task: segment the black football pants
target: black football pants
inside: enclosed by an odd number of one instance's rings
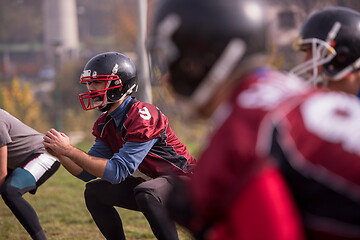
[[[142,179],[129,176],[125,181],[118,184],[113,184],[104,180],[97,180],[87,183],[84,195],[87,207],[98,227],[107,240],[114,240],[125,239],[125,236],[121,219],[115,207],[115,206],[131,210],[141,211],[147,219],[156,238],[160,240],[177,240],[178,236],[175,224],[169,217],[165,205],[167,194],[172,186],[166,177],[161,177],[144,182]]]

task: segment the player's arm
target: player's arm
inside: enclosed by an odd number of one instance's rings
[[[83,168],[82,168],[71,160],[71,159],[65,156],[58,156],[58,158],[61,163],[67,171],[71,173],[72,175],[76,176],[83,172]]]
[[[113,153],[106,143],[101,140],[96,139],[94,144],[89,151],[88,154],[95,157],[109,159],[113,156]],[[80,174],[76,175],[76,177],[86,182],[96,178],[97,177],[84,170],[82,170],[82,172]]]
[[[141,163],[150,150],[153,146],[158,140],[157,138],[149,141],[144,142],[140,143],[136,142],[126,142],[123,147],[119,151],[119,152],[113,155],[107,163],[104,173],[102,178],[112,183],[119,183],[124,180],[127,176],[132,175]]]
[[[64,156],[77,165],[81,168],[85,170],[89,173],[95,176],[100,178],[103,176],[108,159],[100,158],[92,156],[70,145],[67,152],[64,152]],[[76,175],[82,173],[82,169],[80,173],[79,171]]]
[[[69,164],[68,159],[89,173],[97,177],[102,177],[105,170],[106,164],[108,161],[108,159],[100,158],[92,156],[72,146],[68,137],[63,133],[58,132],[54,129],[50,129],[44,137],[44,146],[49,148],[54,151],[56,155],[62,156],[67,158],[62,158]]]
[[[7,145],[4,145],[0,147],[0,189],[2,185],[3,184],[8,173],[7,170]]]

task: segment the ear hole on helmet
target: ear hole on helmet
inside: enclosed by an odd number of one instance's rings
[[[351,64],[351,53],[349,48],[345,46],[342,46],[335,49],[336,51],[336,55],[333,60],[332,60],[327,64],[324,65],[325,68],[324,69],[328,74],[332,76],[343,70],[345,68],[350,64]]]
[[[348,61],[348,57],[350,53],[349,49],[346,47],[342,47],[336,50],[337,53],[336,56],[336,61],[340,64],[344,63]]]

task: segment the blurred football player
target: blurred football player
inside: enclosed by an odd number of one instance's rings
[[[169,204],[169,210],[177,221],[191,230],[196,238],[223,239],[303,239],[301,220],[291,194],[274,161],[268,156],[260,156],[256,148],[262,121],[269,110],[275,108],[283,99],[301,91],[305,84],[300,81],[289,81],[288,77],[277,72],[267,66],[267,32],[268,26],[263,1],[226,0],[222,1],[208,0],[174,0],[161,2],[155,16],[152,33],[149,38],[149,48],[154,68],[167,73],[168,79],[176,92],[191,103],[190,105],[201,117],[209,117],[215,112],[212,118],[216,129],[200,158],[193,177],[185,189],[175,191]],[[179,182],[178,190],[183,185]]]
[[[358,127],[358,109],[357,104],[343,100],[344,96],[340,95],[336,97],[318,97],[302,107],[302,113],[307,130],[301,134],[295,131],[291,134],[295,142],[279,147],[282,153],[280,157],[282,169],[291,187],[299,205],[308,230],[308,238],[313,239],[360,239],[359,222],[359,179],[356,175],[359,168],[356,148],[359,132]],[[360,88],[360,13],[352,9],[337,6],[319,9],[308,17],[303,24],[300,31],[300,36],[295,43],[297,49],[305,52],[306,56],[304,62],[293,68],[292,72],[302,77],[311,84],[327,91],[334,92],[343,92],[353,95],[358,95]],[[306,136],[307,136],[306,143],[301,141],[300,137]],[[317,141],[325,139],[331,143]],[[292,160],[288,155],[292,152]],[[321,137],[316,139],[313,134]]]
[[[357,95],[359,94],[360,84],[360,74],[358,70],[360,69],[360,13],[354,10],[343,7],[329,7],[319,10],[308,17],[303,24],[300,32],[300,36],[294,44],[296,50],[302,51],[306,54],[304,62],[293,68],[291,72],[302,77],[315,86],[324,87],[334,90],[338,90]]]
[[[360,143],[360,104],[357,98],[350,95],[320,90],[310,87],[301,80],[289,74],[282,74],[268,67],[263,57],[267,55],[267,25],[264,1],[256,0],[163,0],[155,14],[149,47],[154,69],[161,69],[178,94],[189,100],[199,115],[213,118],[216,127],[189,182],[178,181],[168,205],[172,217],[192,231],[195,237],[202,239],[355,239],[360,237],[360,200],[360,152],[358,147]]]
[[[155,106],[138,100],[130,95],[137,90],[137,75],[134,63],[125,55],[115,52],[107,52],[96,55],[88,61],[81,76],[81,83],[87,84],[88,92],[78,95],[84,110],[99,109],[104,112],[95,123],[93,129],[93,134],[96,138],[95,143],[87,154],[70,145],[69,139],[65,134],[52,129],[47,132],[44,138],[44,144],[54,155],[58,155],[61,162],[71,173],[84,181],[88,181],[97,177],[102,179],[95,180],[86,184],[85,197],[87,207],[101,232],[108,239],[125,239],[122,222],[115,206],[142,212],[147,219],[157,239],[178,239],[177,229],[173,221],[169,217],[164,205],[171,182],[167,179],[168,175],[186,176],[191,175],[196,161],[190,154],[186,146],[180,142],[178,138],[169,126],[168,118]]]

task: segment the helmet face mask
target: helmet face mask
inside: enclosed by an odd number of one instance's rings
[[[327,63],[328,63],[336,56],[336,52],[334,48],[328,43],[320,39],[312,38],[307,39],[298,39],[295,43],[295,50],[306,52],[306,53],[310,52],[311,57],[302,63],[293,68],[290,72],[307,80],[310,84],[316,85],[322,81],[322,66]]]
[[[80,83],[85,84],[87,85],[88,91],[88,92],[80,94],[79,95],[79,99],[84,110],[92,110],[90,109],[105,107],[108,103],[107,99],[108,99],[107,95],[112,91],[108,91],[111,90],[121,88],[124,86],[121,83],[121,81],[117,75],[99,75],[94,78],[91,76],[82,76],[80,82]],[[102,88],[98,90],[90,91],[89,87],[90,85],[95,83],[96,82],[102,82],[103,86]],[[118,82],[115,86],[111,87],[109,86],[114,85],[116,84],[112,84],[112,81],[116,81]]]
[[[79,94],[79,100],[84,110],[89,110],[97,108],[102,111],[106,111],[112,104],[112,103],[121,101],[137,90],[137,77],[135,65],[133,63],[128,57],[120,53],[112,52],[108,52],[106,53],[98,54],[87,63],[80,78],[80,83],[87,85],[88,92]]]

